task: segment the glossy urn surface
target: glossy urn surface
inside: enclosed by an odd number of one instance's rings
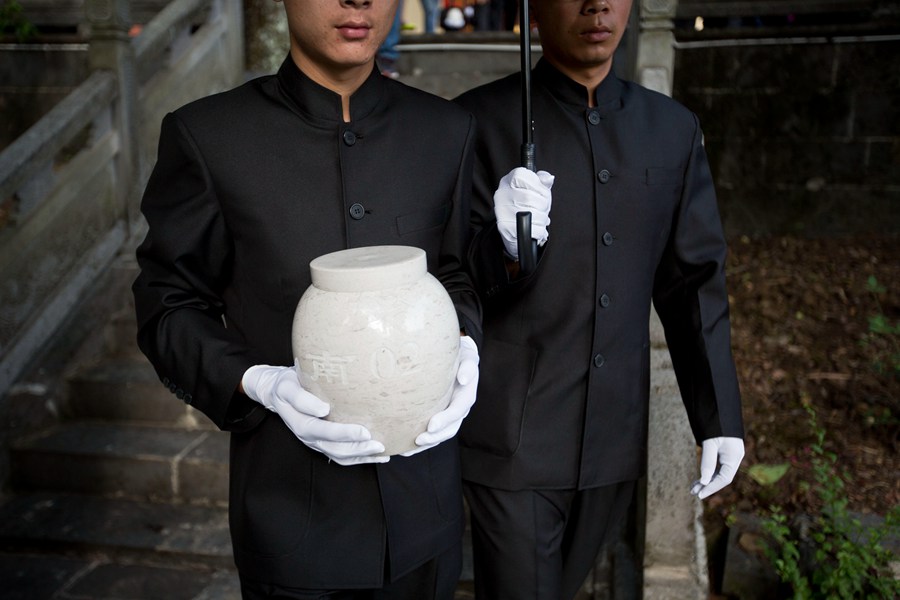
[[[386,456],[414,450],[416,436],[425,431],[429,418],[447,406],[457,368],[459,339],[459,327],[455,309],[445,289],[427,270],[425,251],[405,246],[378,246],[348,249],[321,256],[310,262],[312,284],[301,297],[295,313],[292,330],[293,354],[302,386],[332,405],[328,420],[361,424],[369,428],[373,438],[384,443]]]

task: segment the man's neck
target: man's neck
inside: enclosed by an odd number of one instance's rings
[[[338,71],[325,69],[320,65],[308,60],[301,55],[292,51],[292,57],[296,65],[314,82],[338,94],[341,98],[343,120],[350,123],[350,98],[363,84],[369,77],[374,67],[374,59],[369,63],[355,66]]]
[[[586,88],[587,92],[587,103],[590,108],[596,106],[596,91],[605,78],[610,74],[612,64],[610,60],[599,65],[582,68],[573,68],[559,63],[549,56],[544,57],[559,71],[577,83]]]

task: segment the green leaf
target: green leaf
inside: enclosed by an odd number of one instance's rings
[[[891,323],[884,315],[880,314],[869,317],[869,331],[878,334],[890,335],[900,333],[900,323]]]
[[[790,463],[782,463],[778,464],[760,464],[754,465],[749,468],[749,474],[752,479],[761,485],[766,486],[775,484],[786,474],[790,467]]]
[[[886,293],[886,288],[879,283],[877,279],[874,275],[870,275],[867,280],[866,287],[868,291],[875,293]]]

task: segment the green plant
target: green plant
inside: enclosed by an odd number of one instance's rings
[[[879,527],[865,526],[848,511],[844,476],[837,471],[837,455],[825,449],[825,430],[817,422],[815,410],[806,405],[810,424],[816,439],[811,448],[813,480],[809,486],[821,505],[820,513],[812,515],[806,531],[800,531],[779,506],[773,506],[761,524],[773,541],[765,543],[764,552],[783,583],[790,587],[796,600],[819,599],[892,599],[900,597],[900,583],[891,573],[890,562],[897,559],[893,552],[883,547],[882,542],[888,536],[900,534],[900,506],[893,507]]]
[[[878,308],[877,314],[868,316],[868,332],[863,336],[862,343],[866,345],[873,345],[882,349],[877,355],[874,366],[877,372],[883,375],[887,374],[900,375],[900,320],[891,321],[884,313],[881,303],[881,298],[888,290],[871,274],[866,281],[866,290],[870,292]]]
[[[22,7],[17,0],[5,0],[0,6],[0,33],[10,33],[14,34],[17,40],[21,42],[26,41],[37,33],[34,25],[24,16]]]

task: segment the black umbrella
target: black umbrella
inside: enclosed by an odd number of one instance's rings
[[[521,165],[535,172],[535,147],[533,140],[531,96],[531,47],[530,22],[528,0],[521,0],[519,14],[520,52],[521,68],[522,122],[523,134],[521,148]],[[533,272],[536,264],[537,250],[537,241],[531,236],[531,213],[527,211],[519,211],[517,215],[517,236],[519,263],[519,271],[521,275],[527,275]]]

